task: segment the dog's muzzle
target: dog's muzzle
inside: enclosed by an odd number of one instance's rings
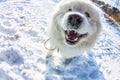
[[[74,45],[78,43],[80,40],[81,39],[88,35],[88,33],[81,34],[78,32],[77,31],[81,26],[83,21],[83,17],[81,15],[77,14],[70,14],[68,17],[68,22],[67,22],[69,27],[68,30],[63,31],[65,32],[65,39],[66,43],[70,45]]]

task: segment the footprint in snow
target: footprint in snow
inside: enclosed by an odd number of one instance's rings
[[[4,50],[3,49],[0,53],[0,61],[4,61],[8,63],[9,64],[17,64],[18,65],[24,63],[23,59],[19,52],[19,51],[16,50],[12,48]]]

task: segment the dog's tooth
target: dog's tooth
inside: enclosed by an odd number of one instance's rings
[[[69,38],[66,34],[66,38],[68,39]]]
[[[77,38],[73,41],[77,41],[79,39]]]

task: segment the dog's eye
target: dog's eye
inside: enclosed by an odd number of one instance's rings
[[[68,11],[72,11],[71,7],[69,10],[68,8]]]
[[[90,14],[87,12],[85,12],[86,17],[90,18]]]

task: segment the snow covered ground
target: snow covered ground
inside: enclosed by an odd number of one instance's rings
[[[85,62],[85,60],[82,56],[74,58],[70,64],[66,66],[65,67],[64,63],[57,64],[57,60],[53,61],[51,58],[48,62],[50,63],[46,66],[46,60],[45,58],[47,53],[46,52],[44,48],[44,43],[46,39],[46,35],[48,24],[47,25],[48,20],[52,14],[56,5],[57,5],[60,0],[0,0],[0,80],[120,80],[120,32],[120,28],[110,23],[103,21],[103,29],[101,33],[100,37],[97,42],[95,47],[91,50],[86,53],[90,54],[88,56],[88,62]]]
[[[118,0],[101,0],[99,1],[104,1],[106,3],[111,5],[112,6],[117,7],[120,11],[120,1]]]

